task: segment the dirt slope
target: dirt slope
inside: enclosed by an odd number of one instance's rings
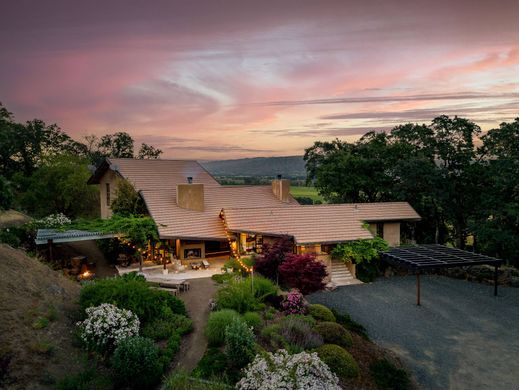
[[[81,352],[74,344],[73,330],[80,286],[76,283],[67,279],[36,259],[29,257],[22,251],[0,244],[0,388],[21,389],[54,388],[56,379],[63,377],[67,372],[74,372],[79,369]]]

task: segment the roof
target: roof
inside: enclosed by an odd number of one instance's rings
[[[132,183],[137,191],[158,189],[162,190],[169,189],[175,189],[177,184],[187,182],[187,177],[193,177],[193,183],[200,183],[206,186],[219,186],[219,184],[197,161],[191,160],[144,159],[122,158],[106,158],[88,181],[89,184],[98,184],[105,172],[110,168]]]
[[[280,208],[292,208],[299,205],[292,197],[289,203],[283,203],[274,195],[270,186],[204,186],[204,212],[180,208],[176,202],[176,191],[158,190],[145,190],[141,193],[150,214],[157,225],[160,237],[165,238],[204,239],[225,240],[226,237],[222,222],[219,217],[222,208],[231,207],[245,207],[266,206]]]
[[[117,234],[110,234],[95,232],[76,230],[59,231],[52,229],[38,229],[35,241],[36,245],[46,244],[51,239],[54,243],[71,242],[93,240],[108,238],[112,238],[117,236]]]
[[[406,220],[412,221],[419,220],[419,216],[407,202],[388,202],[386,203],[374,203],[318,205],[309,205],[287,208],[264,207],[256,208],[224,208],[224,214],[228,229],[235,232],[242,232],[259,233],[269,235],[289,235],[294,237],[296,244],[334,243],[373,237],[371,233],[363,227],[363,222],[379,221]]]
[[[436,244],[422,245],[406,247],[393,248],[388,251],[383,253],[383,259],[396,265],[415,270],[458,267],[486,264],[498,266],[502,264],[502,260],[459,249]]]

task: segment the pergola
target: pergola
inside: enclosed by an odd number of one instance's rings
[[[417,288],[417,305],[420,305],[420,274],[425,271],[429,271],[442,268],[465,267],[485,264],[494,266],[494,295],[497,296],[498,276],[498,270],[503,261],[499,259],[458,249],[435,244],[393,248],[382,254],[382,258],[391,264],[409,269],[416,274]]]

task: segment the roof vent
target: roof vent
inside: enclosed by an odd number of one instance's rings
[[[193,180],[193,177],[189,176],[188,178],[187,176],[187,180],[188,184],[192,184]]]

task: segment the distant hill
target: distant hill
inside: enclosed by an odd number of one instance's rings
[[[302,156],[289,156],[285,157],[267,157],[249,158],[230,160],[200,162],[210,173],[216,176],[270,176],[274,177],[279,174],[285,177],[305,177],[306,173],[304,161]]]

